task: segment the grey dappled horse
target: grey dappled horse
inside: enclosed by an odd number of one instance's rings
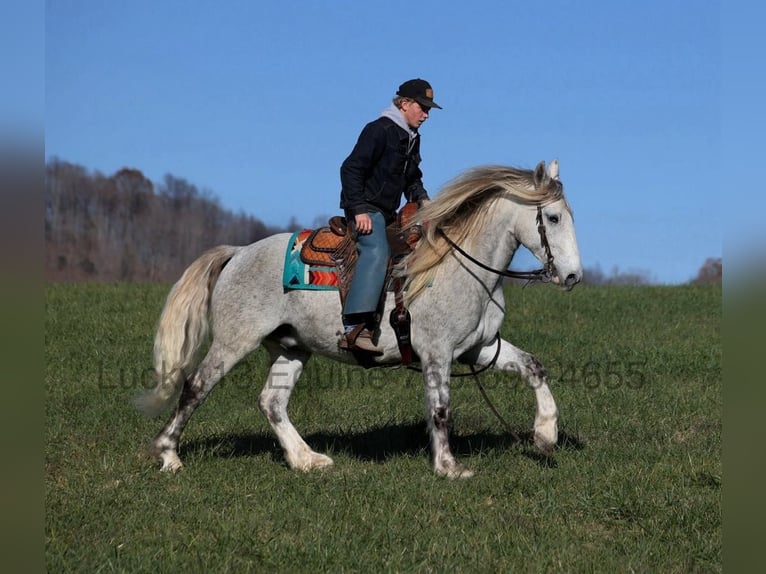
[[[418,213],[425,225],[424,235],[406,262],[407,304],[412,316],[411,345],[419,358],[425,383],[425,412],[435,473],[451,477],[467,477],[474,474],[454,458],[448,442],[451,364],[456,359],[520,374],[534,391],[537,403],[533,441],[546,453],[557,443],[557,407],[548,386],[546,371],[534,356],[497,337],[506,313],[502,277],[489,268],[505,271],[519,245],[525,246],[542,262],[553,260],[551,281],[569,290],[583,278],[571,212],[558,177],[558,163],[554,160],[547,169],[543,161],[533,170],[491,166],[474,168],[455,179]],[[305,471],[331,466],[332,459],[311,449],[292,424],[286,412],[290,395],[310,356],[316,353],[338,361],[357,364],[355,356],[338,348],[338,337],[342,329],[339,295],[333,291],[284,290],[282,273],[289,234],[278,234],[246,246],[219,246],[208,251],[191,264],[170,291],[160,319],[154,345],[154,364],[159,382],[141,398],[139,406],[148,414],[158,414],[182,388],[174,414],[152,443],[152,452],[162,461],[162,470],[178,470],[182,465],[177,450],[181,433],[195,410],[226,373],[248,354],[262,345],[270,355],[270,370],[258,403],[281,444],[289,467]],[[378,337],[385,354],[372,360],[383,367],[401,362],[395,333],[384,318]],[[200,362],[196,355],[211,335],[209,351]],[[382,317],[387,318],[394,303],[388,296]]]

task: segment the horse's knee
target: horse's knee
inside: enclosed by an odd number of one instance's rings
[[[506,369],[517,371],[527,383],[535,389],[546,384],[548,376],[547,370],[542,364],[534,355],[528,353],[524,353],[516,359],[513,364],[509,364]]]
[[[547,379],[547,371],[540,361],[532,354],[526,354],[522,360],[522,365],[529,376],[539,379]]]

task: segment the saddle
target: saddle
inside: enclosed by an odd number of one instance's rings
[[[387,226],[386,232],[390,250],[390,256],[385,279],[385,291],[394,291],[395,305],[390,317],[390,322],[397,336],[403,363],[408,365],[412,360],[412,353],[410,343],[410,314],[404,306],[404,278],[392,273],[398,264],[412,251],[422,235],[422,230],[415,218],[418,207],[417,203],[411,202],[403,206],[392,223]],[[307,264],[334,268],[337,274],[340,298],[342,307],[345,302],[353,277],[358,255],[353,231],[344,217],[334,216],[328,220],[328,225],[314,230],[304,243],[300,251],[301,260]]]

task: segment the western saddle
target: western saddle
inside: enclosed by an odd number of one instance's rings
[[[412,250],[421,237],[422,227],[414,218],[418,207],[417,203],[412,202],[404,205],[393,222],[387,226],[386,231],[390,249],[390,256],[386,274],[385,287],[381,295],[381,310],[386,291],[394,291],[395,305],[389,319],[396,334],[403,364],[410,364],[413,359],[410,338],[410,315],[404,304],[404,290],[405,276],[392,272]],[[353,231],[344,217],[337,216],[330,218],[328,225],[314,230],[301,247],[301,259],[305,264],[333,267],[337,273],[341,307],[345,303],[358,257]]]

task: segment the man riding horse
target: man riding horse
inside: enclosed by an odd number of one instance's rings
[[[374,340],[379,303],[385,280],[389,249],[385,227],[394,220],[403,195],[410,202],[421,204],[429,199],[422,182],[419,128],[428,117],[432,108],[442,108],[433,101],[433,91],[427,80],[413,79],[401,84],[390,106],[383,111],[381,116],[364,127],[353,150],[343,163],[340,170],[342,187],[340,205],[355,233],[358,256],[355,272],[343,308],[344,332],[339,343],[342,349],[378,354],[383,351]]]

